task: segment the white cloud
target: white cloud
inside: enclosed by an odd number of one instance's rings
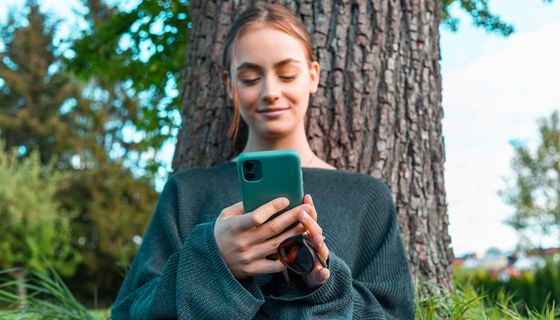
[[[560,33],[560,21],[532,32],[515,34],[505,41],[497,39],[496,51],[485,54],[464,67],[456,69],[443,77],[444,133],[447,151],[446,172],[446,183],[449,206],[450,230],[456,254],[471,251],[483,252],[489,247],[496,246],[503,249],[512,249],[518,239],[515,232],[503,224],[503,220],[512,212],[512,208],[505,205],[497,194],[498,190],[504,187],[502,177],[511,175],[509,165],[513,150],[508,142],[513,139],[521,139],[533,141],[537,138],[537,119],[548,116],[556,109],[560,109],[560,41],[555,41]]]

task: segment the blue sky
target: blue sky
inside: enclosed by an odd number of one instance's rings
[[[530,146],[537,144],[537,119],[551,114],[553,110],[560,110],[560,93],[558,89],[560,70],[560,8],[560,0],[550,5],[535,0],[517,1],[490,0],[491,8],[505,20],[514,24],[516,32],[508,38],[503,38],[472,27],[469,19],[464,17],[458,33],[452,33],[442,28],[441,37],[444,118],[443,122],[446,151],[445,173],[450,229],[456,256],[471,251],[482,253],[491,246],[506,250],[513,249],[518,240],[518,235],[502,222],[513,213],[513,209],[503,203],[497,192],[506,186],[503,178],[512,177],[512,172],[509,166],[513,151],[511,140],[522,140]],[[533,234],[536,244],[546,245],[558,245],[559,236],[549,237]]]
[[[536,119],[549,115],[554,110],[560,110],[560,41],[554,39],[560,39],[560,0],[548,5],[539,0],[512,1],[504,0],[489,0],[492,11],[514,25],[516,32],[507,39],[470,26],[472,21],[455,9],[461,20],[458,33],[453,33],[442,26],[441,37],[444,121],[443,128],[446,150],[445,173],[450,229],[454,250],[457,256],[473,251],[481,254],[491,246],[506,250],[513,249],[518,240],[518,235],[502,222],[514,211],[500,200],[497,191],[505,187],[504,178],[512,176],[509,164],[512,154],[511,140],[521,140],[533,146],[537,141]],[[82,7],[78,1],[41,0],[42,8],[66,19],[66,27],[59,31],[62,36],[79,27],[79,22],[73,18],[73,11]],[[5,21],[7,5],[21,5],[24,0],[4,0],[0,5],[0,21]],[[557,245],[560,237],[550,238],[533,235],[538,245]],[[171,162],[174,147],[170,143],[161,154],[167,163]]]

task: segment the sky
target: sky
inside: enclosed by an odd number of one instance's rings
[[[452,33],[442,28],[441,37],[443,96],[444,117],[443,128],[446,150],[445,176],[449,218],[452,243],[456,256],[471,252],[482,254],[490,247],[496,247],[502,250],[513,250],[518,241],[519,235],[503,222],[513,214],[513,208],[505,204],[497,193],[507,185],[504,179],[514,177],[509,165],[513,155],[512,140],[523,141],[531,147],[538,143],[537,119],[548,116],[555,110],[560,110],[560,0],[550,5],[536,0],[516,1],[490,0],[491,9],[501,17],[515,26],[516,32],[507,39],[472,27],[468,18],[463,18],[459,32]],[[536,243],[545,246],[558,245],[558,238],[532,235]]]
[[[530,146],[538,143],[537,128],[537,119],[549,116],[553,110],[560,110],[560,41],[553,39],[560,39],[560,0],[548,5],[539,0],[512,1],[508,0],[489,0],[490,8],[505,21],[513,24],[517,32],[507,38],[473,27],[469,18],[455,10],[461,20],[458,33],[441,27],[441,43],[444,117],[443,122],[443,132],[446,150],[445,178],[452,245],[456,256],[474,252],[482,255],[489,248],[497,248],[506,251],[513,250],[518,241],[518,234],[503,222],[513,213],[513,209],[503,202],[497,192],[507,186],[503,180],[513,176],[509,165],[513,154],[512,141],[522,141]],[[60,29],[59,36],[64,36],[79,28],[79,22],[73,18],[75,10],[81,8],[77,0],[67,1],[41,0],[41,7],[65,19],[65,27]],[[12,5],[21,5],[24,0],[3,0],[0,4],[0,21],[5,21],[7,6]],[[558,245],[559,237],[549,238],[533,235],[536,243],[545,246]],[[173,144],[167,144],[161,154],[169,169],[174,149]],[[161,189],[162,181],[156,186]]]

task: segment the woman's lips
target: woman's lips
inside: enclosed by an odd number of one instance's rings
[[[289,108],[284,108],[282,109],[267,109],[259,111],[258,112],[264,116],[269,117],[275,117],[280,115]]]

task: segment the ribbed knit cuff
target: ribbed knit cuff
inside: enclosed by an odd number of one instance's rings
[[[321,304],[330,302],[336,299],[348,299],[350,304],[352,301],[352,279],[351,272],[346,263],[342,259],[331,252],[329,255],[329,266],[330,276],[328,280],[315,290],[309,293],[300,295],[292,294],[283,295],[279,297],[274,296],[268,297],[272,300],[281,301],[301,301],[312,304]]]
[[[194,227],[185,240],[180,263],[178,267],[179,277],[177,295],[177,311],[179,315],[184,314],[199,319],[250,319],[254,317],[264,303],[264,298],[257,285],[253,279],[249,279],[242,285],[229,270],[221,256],[213,235],[214,222],[200,224]],[[182,282],[189,282],[188,286]]]
[[[232,298],[236,305],[240,307],[240,312],[245,313],[248,308],[252,307],[256,308],[255,313],[264,302],[264,298],[260,289],[252,277],[238,281],[228,268],[219,251],[214,235],[214,229],[215,221],[210,223],[206,227],[207,229],[205,233],[206,237],[206,242],[210,259],[210,261],[216,262],[211,264],[213,271],[217,274],[216,279],[221,279],[229,290],[231,298]]]

